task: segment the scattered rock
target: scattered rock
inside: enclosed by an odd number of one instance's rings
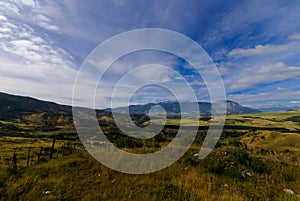
[[[98,174],[98,176],[101,176],[101,174]]]
[[[288,194],[293,195],[295,194],[293,190],[285,188],[286,189],[283,189],[284,192]]]
[[[252,177],[252,174],[249,172],[244,173],[246,172],[242,172],[241,176],[245,178],[246,177]]]
[[[200,155],[197,153],[196,153],[192,156],[197,157]]]
[[[43,194],[50,194],[52,192],[49,190],[45,191],[44,190]]]
[[[246,176],[251,177],[252,177],[251,173],[247,172],[246,175]]]
[[[230,186],[228,184],[224,184],[224,187],[227,188]]]
[[[115,179],[111,181],[113,182],[111,183],[115,183]]]

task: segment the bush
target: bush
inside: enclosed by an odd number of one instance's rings
[[[161,148],[160,144],[159,143],[155,143],[153,147],[156,148]]]
[[[139,140],[132,138],[128,137],[124,137],[122,138],[118,138],[115,143],[116,143],[116,146],[120,148],[138,148],[142,147],[143,144],[142,144],[141,140]]]
[[[243,149],[236,149],[232,154],[232,159],[233,161],[242,165],[248,165],[249,163],[249,155],[247,151]]]
[[[159,134],[154,137],[154,138],[156,142],[165,142],[166,140],[165,136],[163,134]]]
[[[183,159],[182,162],[187,165],[195,166],[199,163],[193,159],[189,157],[187,157]]]
[[[230,140],[228,144],[231,146],[238,147],[242,147],[243,145],[243,143],[239,141],[235,140],[231,140],[231,142]]]
[[[250,160],[250,162],[247,167],[253,171],[257,173],[261,173],[260,174],[264,173],[269,172],[269,171],[268,167],[260,160],[251,158],[253,159]]]

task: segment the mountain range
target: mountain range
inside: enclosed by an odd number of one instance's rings
[[[57,104],[57,103],[39,100],[34,98],[14,95],[12,95],[0,92],[0,120],[5,120],[23,118],[27,118],[33,115],[42,114],[43,118],[51,118],[48,116],[53,116],[60,119],[64,118],[70,120],[72,116],[72,107],[70,106]],[[150,103],[142,105],[130,105],[129,108],[131,114],[147,114],[152,106],[158,105],[162,106],[169,115],[176,115],[180,114],[180,108],[178,102],[162,102],[160,103]],[[257,113],[261,111],[243,106],[235,102],[231,101],[226,101],[227,109],[227,114]],[[201,115],[210,115],[211,103],[205,102],[198,102],[199,107],[200,109]],[[110,113],[112,109],[108,108],[103,110],[97,110],[97,113]],[[126,111],[126,107],[115,108],[116,112],[124,113]],[[189,107],[190,102],[185,102],[185,107]],[[189,111],[191,114],[195,111]]]
[[[149,113],[150,108],[154,106],[158,105],[164,108],[166,112],[169,116],[176,116],[180,114],[181,112],[180,108],[180,104],[177,102],[173,102],[167,101],[169,102],[151,103],[150,103],[142,105],[130,105],[129,108],[129,113],[132,114],[145,114]],[[228,114],[233,114],[254,113],[259,113],[260,111],[258,110],[243,106],[233,101],[226,101],[227,113]],[[198,102],[201,117],[202,116],[210,116],[211,114],[211,110],[212,104],[208,102]],[[182,102],[184,103],[180,103],[187,109],[184,111],[187,111],[189,115],[197,115],[193,109],[192,110],[194,104],[190,102]],[[129,107],[117,107],[119,108],[114,108],[114,112],[121,113],[127,113],[127,108]],[[110,108],[104,109],[109,112],[113,109]]]

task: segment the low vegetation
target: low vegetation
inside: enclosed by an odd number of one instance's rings
[[[186,154],[179,160],[169,167],[158,172],[144,175],[131,175],[117,172],[102,165],[90,156],[80,144],[74,128],[70,125],[59,125],[50,131],[35,130],[31,122],[1,121],[0,156],[0,194],[1,200],[146,200],[262,200],[299,200],[300,190],[300,159],[299,110],[282,113],[271,113],[231,115],[227,118],[225,129],[220,140],[212,153],[202,161],[197,158],[210,118],[202,117],[199,122],[199,132],[197,138]],[[159,150],[168,144],[176,134],[176,126],[178,126],[178,120],[174,119],[169,120],[167,125],[159,135],[147,140],[139,140],[125,136],[122,132],[118,131],[109,117],[100,117],[99,121],[109,139],[119,147],[129,152],[140,153]],[[11,161],[14,151],[17,155],[17,167],[11,167]],[[40,146],[46,150],[42,156],[43,160],[38,160]],[[54,138],[56,139],[53,155],[50,159],[50,153]],[[32,157],[28,166],[27,161],[29,148]],[[185,125],[189,124],[188,119]],[[142,124],[146,122],[137,122]]]

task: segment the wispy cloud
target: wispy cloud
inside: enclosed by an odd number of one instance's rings
[[[114,35],[126,31],[139,28],[158,27],[177,31],[199,42],[217,63],[219,69],[223,77],[229,97],[243,103],[250,99],[254,102],[261,99],[270,101],[283,98],[278,93],[278,89],[269,87],[276,83],[290,91],[279,90],[281,94],[285,94],[286,102],[298,101],[291,96],[298,96],[299,87],[293,87],[299,85],[300,68],[300,35],[299,12],[300,4],[296,1],[260,1],[218,2],[193,0],[189,1],[162,1],[158,0],[150,1],[99,1],[95,2],[83,1],[6,0],[0,2],[0,54],[1,64],[0,68],[1,78],[0,83],[2,91],[32,96],[67,103],[72,93],[72,86],[78,69],[85,58],[100,43]],[[183,62],[170,58],[165,54],[145,56],[134,55],[115,63],[110,69],[111,76],[106,80],[108,85],[112,85],[135,66],[152,63],[175,67],[177,71],[185,76],[197,90],[199,97],[205,92],[205,86],[199,76],[194,76],[190,67]],[[137,73],[136,79],[142,79],[156,72]],[[168,76],[164,79],[183,80],[177,76]],[[109,94],[112,88],[108,87],[105,93]],[[99,63],[105,64],[107,61],[95,61]],[[91,76],[97,76],[95,72],[91,72]],[[105,95],[104,100],[111,98]]]
[[[239,57],[259,56],[262,56],[270,54],[286,53],[295,52],[299,52],[300,50],[300,34],[294,34],[288,37],[291,41],[288,42],[288,43],[276,45],[269,44],[263,45],[258,45],[254,46],[256,47],[243,49],[244,48],[238,48],[231,50],[228,54],[228,56]]]
[[[240,57],[253,56],[271,54],[278,53],[286,51],[292,51],[299,47],[297,46],[300,44],[296,43],[293,42],[291,43],[286,44],[282,45],[273,45],[269,44],[265,45],[258,45],[253,48],[244,49],[240,48],[235,49],[229,52],[228,56]]]
[[[243,68],[242,70],[246,74],[234,80],[234,82],[231,81],[227,84],[231,86],[228,88],[232,90],[236,90],[254,87],[260,84],[265,84],[272,83],[289,79],[300,76],[300,67],[292,66],[287,66],[286,64],[282,63],[278,63],[274,64],[268,64],[257,67]]]
[[[281,90],[276,89],[273,91],[258,93],[252,93],[236,94],[232,94],[228,95],[228,98],[235,101],[244,103],[245,104],[253,106],[262,107],[266,104],[269,106],[275,105],[277,106],[283,104],[285,104],[283,106],[287,107],[289,103],[292,103],[300,107],[300,106],[298,98],[300,95],[300,91],[294,90],[285,89]],[[290,102],[285,100],[290,99]]]
[[[30,24],[19,21],[12,15],[18,15],[22,12],[23,6],[30,7],[34,7],[35,3],[32,1],[26,0],[28,1],[17,2],[6,2],[6,8],[14,9],[16,13],[11,13],[7,15],[7,12],[2,12],[0,16],[1,25],[0,30],[0,54],[1,62],[0,71],[1,81],[0,79],[1,91],[33,96],[48,100],[57,101],[70,104],[70,99],[72,87],[76,73],[73,57],[62,48],[55,46],[50,39],[36,31]]]

